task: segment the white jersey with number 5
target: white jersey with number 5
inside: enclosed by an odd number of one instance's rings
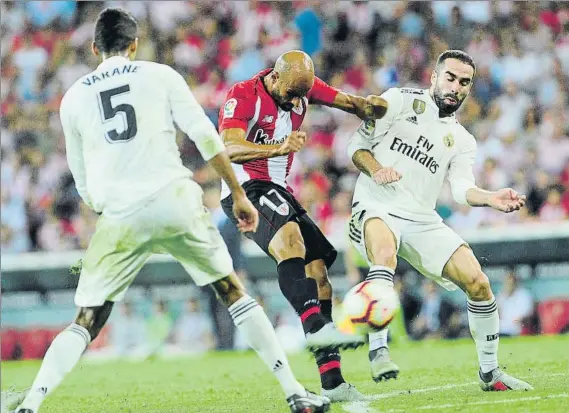
[[[208,160],[224,149],[223,143],[213,125],[197,102],[181,75],[168,66],[148,61],[131,61],[123,57],[115,56],[105,60],[91,73],[79,79],[66,93],[61,103],[60,116],[65,136],[68,162],[79,193],[83,200],[96,211],[109,216],[119,217],[129,215],[141,207],[159,191],[178,179],[191,177],[191,171],[182,165],[176,139],[175,124],[194,141],[204,158]]]
[[[472,168],[476,152],[476,143],[474,138],[457,120],[454,115],[447,117],[439,117],[439,109],[431,97],[428,90],[401,88],[388,89],[382,96],[388,101],[388,109],[384,118],[374,121],[364,122],[350,140],[348,151],[350,159],[358,149],[369,149],[383,167],[392,167],[403,176],[400,181],[387,185],[378,185],[369,177],[363,173],[359,175],[354,194],[354,202],[363,202],[381,205],[395,215],[412,221],[433,222],[441,220],[434,209],[445,178],[449,180],[454,198],[458,203],[466,204],[466,191],[475,186]]]

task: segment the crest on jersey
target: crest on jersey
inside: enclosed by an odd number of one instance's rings
[[[237,100],[234,98],[228,99],[224,106],[224,118],[232,118],[234,115],[237,104]]]
[[[299,106],[294,106],[292,110],[295,113],[299,115],[302,115],[303,113],[304,108],[303,108],[302,104]]]
[[[443,141],[444,145],[448,148],[451,148],[454,144],[454,140],[453,135],[450,133],[443,137]]]
[[[277,207],[276,212],[283,216],[287,216],[289,213],[289,207],[288,203],[284,202]]]
[[[413,109],[416,114],[421,114],[425,111],[426,105],[424,101],[419,99],[414,99],[413,104]]]

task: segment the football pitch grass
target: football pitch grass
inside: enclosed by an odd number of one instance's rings
[[[569,335],[553,337],[502,338],[500,345],[500,365],[509,373],[530,382],[536,389],[531,392],[507,392],[483,393],[477,383],[477,360],[473,342],[469,340],[449,341],[429,341],[392,346],[392,356],[401,369],[400,378],[377,384],[371,381],[366,349],[343,352],[343,370],[345,378],[371,399],[367,402],[333,404],[331,411],[355,413],[420,412],[496,412],[569,412]],[[213,353],[200,358],[180,358],[169,360],[150,360],[142,362],[110,362],[94,364],[85,361],[74,370],[44,404],[41,413],[100,413],[259,412],[288,412],[287,407],[275,379],[253,352],[240,353]],[[14,386],[19,389],[30,385],[39,367],[39,361],[2,362],[2,389]],[[309,389],[319,392],[319,379],[313,359],[306,353],[289,357],[298,379]]]

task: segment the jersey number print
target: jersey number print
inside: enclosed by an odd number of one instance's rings
[[[260,197],[260,202],[259,202],[261,206],[266,206],[272,210],[283,216],[288,215],[289,211],[289,206],[287,202],[275,189],[271,189],[271,190],[267,192],[266,196],[264,195]],[[273,193],[280,202],[280,205],[277,205],[270,200],[267,196],[273,195]]]
[[[135,137],[137,133],[137,124],[135,111],[133,106],[129,104],[123,103],[114,107],[110,99],[114,96],[129,93],[130,89],[129,85],[125,85],[119,87],[100,92],[100,99],[102,110],[103,122],[106,123],[120,113],[124,114],[123,118],[126,122],[126,127],[123,131],[119,133],[114,129],[107,131],[106,136],[108,141],[112,142],[128,141]]]

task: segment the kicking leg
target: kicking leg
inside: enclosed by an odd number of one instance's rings
[[[372,280],[375,282],[380,283],[386,288],[393,289],[393,278],[397,262],[397,246],[395,236],[385,222],[378,218],[371,218],[364,223],[365,244],[367,255],[371,265],[366,280]],[[388,336],[388,329],[386,328],[380,331],[369,334],[369,359],[371,363],[372,375],[373,380],[377,382],[397,377],[399,370],[398,366],[390,360],[387,340]]]
[[[61,383],[64,378],[75,366],[91,341],[97,337],[111,313],[113,302],[107,301],[101,306],[80,308],[73,323],[56,336],[46,353],[39,371],[27,396],[17,410],[17,413],[36,413],[46,397]]]
[[[327,322],[321,311],[318,298],[318,287],[316,279],[307,277],[305,267],[305,259],[306,251],[303,238],[298,224],[294,222],[289,222],[279,229],[269,244],[269,251],[278,263],[277,267],[279,279],[279,285],[283,294],[295,310],[301,319],[305,333],[315,332],[321,329]]]
[[[318,288],[316,280],[306,276],[305,261],[306,251],[303,238],[298,224],[294,222],[289,222],[278,230],[269,244],[269,251],[278,263],[279,285],[283,294],[300,317],[307,339],[308,349],[325,348],[334,350],[338,349],[357,348],[363,344],[363,340],[359,337],[342,333],[335,329],[322,314],[318,297]]]
[[[532,390],[531,385],[506,374],[498,368],[499,320],[497,305],[488,278],[483,272],[479,263],[471,249],[462,244],[454,253],[445,266],[443,272],[444,277],[452,281],[466,293],[469,325],[471,333],[476,345],[480,367],[479,375],[481,388],[486,391],[521,390]]]
[[[364,396],[352,385],[345,382],[341,372],[341,360],[340,353],[336,350],[321,349],[314,352],[320,375],[322,388],[322,394],[327,397],[333,402],[339,402],[363,400]],[[332,286],[328,277],[327,269],[324,260],[319,259],[306,264],[306,275],[316,281],[318,289],[318,298],[320,302],[321,312],[327,322],[332,322]]]
[[[320,412],[327,411],[329,400],[306,391],[294,376],[284,352],[278,341],[272,325],[262,308],[255,300],[248,295],[235,273],[230,275],[211,284],[221,301],[227,306],[236,326],[245,336],[249,344],[273,373],[279,382],[287,399],[292,412],[303,412],[309,408],[316,409],[309,411]]]

